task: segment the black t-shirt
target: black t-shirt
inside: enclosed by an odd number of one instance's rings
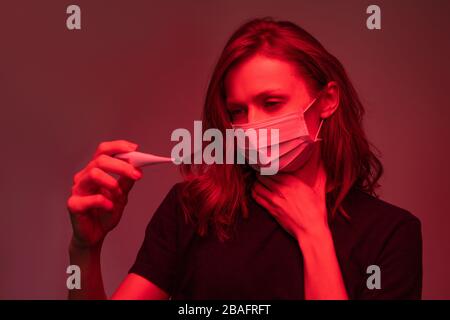
[[[205,238],[196,234],[194,226],[185,222],[179,195],[181,184],[175,184],[154,214],[145,231],[145,237],[134,264],[129,271],[147,279],[170,294],[173,299],[304,299],[304,280],[302,254],[296,240],[283,229],[270,213],[253,200],[249,201],[249,215],[247,219],[240,216],[237,221],[236,237],[221,243],[212,231]],[[339,213],[330,224],[336,252],[349,299],[420,299],[422,283],[422,245],[420,221],[410,213],[353,188],[347,196],[343,205],[351,219],[347,220]],[[366,269],[373,264],[379,267],[381,289],[368,289],[367,280],[375,271]]]

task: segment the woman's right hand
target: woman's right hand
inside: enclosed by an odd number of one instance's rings
[[[119,222],[128,199],[128,194],[134,184],[134,182],[142,177],[142,171],[128,163],[113,157],[114,154],[134,151],[139,147],[135,144],[124,140],[115,140],[117,141],[104,142],[100,143],[92,160],[81,170],[75,174],[73,181],[72,192],[67,201],[67,205],[70,215],[73,230],[72,245],[81,248],[87,248],[94,247],[101,244],[108,232],[112,230]],[[111,173],[119,175],[118,180],[109,174]]]

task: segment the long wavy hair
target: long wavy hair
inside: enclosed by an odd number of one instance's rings
[[[236,30],[226,44],[214,70],[208,87],[202,115],[203,129],[218,128],[225,136],[225,130],[231,127],[229,115],[225,106],[226,96],[224,80],[231,68],[257,54],[261,54],[292,63],[306,80],[309,93],[313,95],[331,81],[337,82],[339,90],[339,107],[323,124],[321,135],[322,139],[320,152],[327,176],[326,199],[329,216],[334,217],[338,211],[346,215],[342,207],[343,201],[351,188],[355,187],[376,196],[375,189],[379,186],[378,181],[383,172],[383,168],[366,137],[362,127],[364,108],[342,64],[320,44],[318,40],[298,25],[288,21],[277,21],[269,17],[249,21]],[[248,217],[248,203],[251,187],[256,177],[254,172],[249,166],[228,164],[185,164],[180,167],[185,180],[182,189],[182,205],[186,218],[195,223],[199,235],[204,236],[211,227],[222,242],[230,237],[238,214]]]

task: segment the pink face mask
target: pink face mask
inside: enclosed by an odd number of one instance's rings
[[[313,105],[317,98],[314,98],[311,102],[302,112],[295,112],[271,118],[267,120],[250,123],[232,125],[233,129],[255,129],[258,133],[258,129],[265,129],[269,132],[274,129],[278,129],[279,137],[278,141],[269,141],[266,139],[261,139],[261,135],[249,136],[249,144],[237,145],[238,150],[246,159],[254,161],[249,161],[251,166],[257,171],[261,172],[261,168],[278,164],[278,172],[291,172],[296,170],[303,166],[311,156],[315,142],[319,141],[318,136],[324,119],[322,119],[314,139],[311,138],[304,117],[304,113]],[[257,154],[259,159],[266,159],[269,161],[256,161],[250,158],[252,154]]]

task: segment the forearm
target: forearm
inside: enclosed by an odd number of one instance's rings
[[[326,229],[315,235],[307,235],[299,236],[299,245],[303,255],[305,299],[310,300],[328,299],[329,300],[346,300],[348,298],[344,283],[337,258],[331,233],[327,227]]]
[[[69,247],[70,264],[79,266],[81,279],[81,289],[73,289],[69,290],[68,297],[70,299],[76,300],[83,299],[93,299],[102,300],[107,299],[104,288],[102,279],[100,258],[101,254],[101,244],[93,248],[82,248],[75,246],[72,241]]]

